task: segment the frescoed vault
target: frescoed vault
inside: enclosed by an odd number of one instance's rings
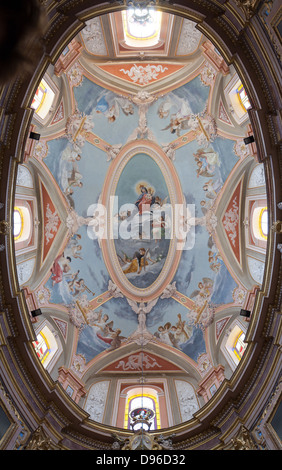
[[[46,149],[43,159],[39,152],[43,144],[39,144],[34,155],[54,178],[65,199],[68,215],[65,221],[65,241],[42,287],[49,291],[49,304],[65,306],[72,321],[80,330],[76,354],[83,354],[87,363],[103,351],[120,347],[125,342],[132,340],[138,342],[144,333],[148,340],[167,344],[184,352],[196,362],[199,355],[206,351],[204,336],[205,329],[213,322],[218,305],[234,303],[233,294],[238,286],[228,271],[213,239],[218,221],[215,215],[216,202],[226,179],[240,158],[236,151],[236,140],[219,136],[214,120],[209,113],[210,87],[202,83],[200,74],[191,81],[158,97],[141,92],[134,96],[122,96],[84,77],[78,87],[73,88],[75,111],[68,119],[65,134],[44,141]],[[175,246],[175,240],[166,228],[172,215],[165,209],[184,202],[189,209],[190,218],[187,222],[190,226],[187,237],[188,244],[181,249]],[[117,206],[113,208],[111,222],[119,234],[112,240],[101,240],[94,232],[99,221],[94,216],[102,200],[109,209],[109,196],[117,196]],[[49,217],[53,217],[52,230],[48,226],[49,218],[45,225],[46,240],[51,241],[61,221],[56,216],[54,206],[49,204]],[[146,237],[140,231],[137,219],[141,213],[149,225]],[[149,217],[156,206],[159,210],[153,224]],[[125,154],[128,147],[130,151],[126,156],[124,164],[120,155]],[[109,271],[117,273],[113,284]],[[171,176],[171,166],[175,174],[175,181]],[[106,192],[112,183],[112,194]],[[105,220],[105,231],[110,220]],[[146,290],[152,292],[147,299]],[[130,287],[124,291],[124,283]]]
[[[183,357],[200,378],[203,362],[212,365],[210,328],[216,326],[216,342],[230,317],[222,311],[242,306],[251,283],[241,283],[239,273],[242,261],[242,242],[240,232],[240,204],[245,182],[240,175],[240,166],[251,157],[243,141],[244,132],[231,121],[227,114],[224,94],[219,99],[214,93],[215,80],[229,74],[225,67],[216,69],[204,58],[187,77],[183,71],[183,65],[157,66],[143,62],[142,68],[125,62],[119,65],[107,64],[98,66],[109,79],[104,82],[90,72],[83,60],[72,63],[64,75],[65,92],[59,101],[49,125],[35,144],[28,163],[40,186],[42,218],[41,272],[30,287],[37,306],[52,312],[60,325],[69,323],[74,328],[71,363],[82,379],[84,373],[102,360],[103,370],[108,371],[130,362],[130,345],[137,349],[153,344],[155,363],[162,363],[161,370],[184,370]],[[57,73],[61,75],[64,62],[64,57],[58,61]],[[163,350],[169,351],[170,360],[164,361]],[[113,353],[110,367],[104,361]],[[57,318],[56,312],[64,315],[64,319]],[[173,76],[180,78],[173,83]]]

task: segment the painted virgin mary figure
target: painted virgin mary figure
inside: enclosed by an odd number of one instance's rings
[[[150,206],[154,204],[155,198],[153,195],[153,189],[151,188],[147,188],[141,184],[140,189],[141,193],[135,203],[136,207],[137,206],[139,214],[143,214],[144,210],[148,210],[148,206]]]

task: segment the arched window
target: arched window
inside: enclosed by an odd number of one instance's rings
[[[239,84],[241,85],[237,88],[237,94],[239,101],[241,105],[245,111],[249,109],[251,106],[249,99],[243,86],[243,84]]]
[[[248,345],[244,342],[245,338],[245,333],[239,321],[236,320],[235,324],[229,329],[229,333],[221,347],[223,353],[230,365],[233,370],[239,363],[242,358],[247,346]]]
[[[150,430],[160,429],[161,426],[160,421],[160,415],[158,399],[156,395],[152,389],[153,394],[145,393],[131,394],[135,392],[131,389],[131,393],[128,393],[127,401],[125,410],[125,414],[124,427],[127,429],[132,429],[131,425],[134,421],[140,417],[147,417],[149,421],[150,425]],[[142,424],[135,426],[135,430],[142,427]]]
[[[44,367],[50,369],[51,367],[51,361],[54,357],[55,361],[58,355],[61,351],[61,345],[57,341],[54,335],[50,329],[46,324],[45,326],[38,331],[36,337],[36,341],[32,342],[34,347],[37,355]]]
[[[233,351],[236,356],[240,361],[242,358],[246,348],[246,343],[244,343],[245,335],[242,330],[239,334],[237,337],[236,336],[233,347]]]
[[[21,237],[23,231],[24,223],[24,219],[22,210],[18,207],[15,207],[14,210],[14,222],[13,226],[14,230],[14,239],[17,240]]]
[[[36,114],[42,119],[44,119],[47,115],[50,109],[54,99],[55,95],[55,93],[44,79],[43,78],[39,85],[33,99],[31,106],[35,111]]]
[[[261,235],[262,237],[266,239],[268,234],[268,212],[267,207],[265,207],[261,210],[259,218],[259,224]]]
[[[252,223],[253,234],[254,234],[257,239],[262,240],[262,241],[267,240],[268,232],[268,211],[267,207],[263,207],[259,206],[261,207],[256,207],[253,212]]]
[[[37,336],[37,339],[33,344],[38,357],[43,365],[50,353],[50,349],[47,338],[46,337],[43,332],[39,332]]]
[[[243,85],[237,74],[235,74],[225,89],[225,94],[227,102],[229,102],[232,110],[234,110],[234,113],[232,112],[234,118],[240,125],[248,119],[248,114],[247,110],[252,107],[251,106],[250,102]]]
[[[34,96],[31,106],[37,113],[39,112],[41,107],[43,106],[47,93],[47,88],[45,85],[45,84],[44,80],[42,80]]]
[[[31,220],[31,214],[30,210],[28,206],[20,205],[14,206],[13,221],[13,226],[14,240],[17,242],[21,241],[22,242],[28,240],[30,236],[32,227]]]

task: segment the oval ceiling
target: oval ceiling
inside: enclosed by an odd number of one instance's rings
[[[117,13],[93,19],[67,46],[55,65],[49,67],[44,77],[55,96],[44,120],[35,110],[32,123],[34,131],[40,133],[40,140],[34,142],[23,165],[33,177],[35,191],[23,189],[26,183],[17,184],[16,199],[29,199],[34,218],[40,220],[38,231],[25,246],[15,244],[19,282],[29,301],[32,295],[33,309],[40,308],[44,315],[34,320],[34,330],[38,334],[44,321],[57,333],[64,355],[46,367],[55,378],[61,374],[58,365],[73,371],[88,391],[86,380],[96,368],[110,375],[111,366],[142,347],[159,359],[167,356],[166,373],[182,373],[192,380],[195,392],[199,392],[207,372],[215,377],[210,388],[218,388],[222,380],[231,376],[239,362],[226,339],[235,328],[246,334],[249,319],[240,316],[241,309],[250,310],[256,291],[262,282],[266,244],[250,236],[248,216],[253,208],[266,206],[265,181],[249,188],[250,176],[258,164],[254,147],[243,142],[251,130],[247,112],[240,101],[238,90],[241,82],[232,66],[228,67],[214,46],[190,22],[164,13],[159,33],[159,42],[153,46],[137,45],[142,61],[134,63],[136,49],[124,40]],[[199,409],[214,393],[208,390],[195,398],[195,408]],[[164,38],[162,28],[169,32]]]

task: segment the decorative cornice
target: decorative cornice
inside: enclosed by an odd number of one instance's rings
[[[9,235],[11,231],[11,225],[8,221],[4,220],[1,220],[0,223],[0,234],[5,235]]]
[[[49,450],[59,450],[59,447],[54,444],[50,437],[48,437],[43,427],[44,426],[39,426],[34,432],[31,436],[31,437],[28,443],[24,448],[24,450],[37,450],[35,451],[42,450],[44,451]]]
[[[248,21],[256,14],[258,6],[260,2],[259,0],[235,0],[236,5],[243,11],[247,21]]]
[[[232,438],[231,441],[232,445],[231,450],[257,450],[257,448],[248,429],[244,426],[241,426],[241,427],[235,438]]]

